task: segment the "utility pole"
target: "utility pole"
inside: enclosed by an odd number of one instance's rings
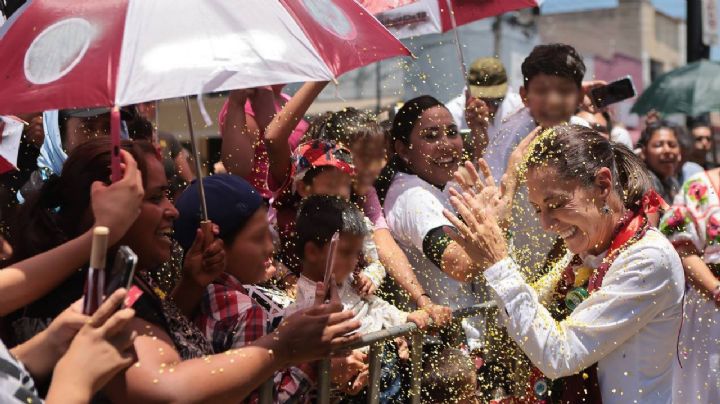
[[[709,59],[710,49],[704,42],[703,37],[703,0],[687,0],[687,19],[686,23],[687,35],[687,63],[689,63],[703,59]]]

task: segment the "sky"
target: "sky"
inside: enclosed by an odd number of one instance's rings
[[[605,8],[617,6],[619,0],[545,0],[542,9],[542,13],[551,13],[575,11],[599,8]],[[669,15],[676,17],[685,18],[686,10],[686,1],[680,0],[652,0],[652,3],[660,10]],[[716,46],[711,49],[711,59],[716,60],[720,60],[720,46]],[[720,11],[720,0],[716,0],[718,4],[718,8]]]

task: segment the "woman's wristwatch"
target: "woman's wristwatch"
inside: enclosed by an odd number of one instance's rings
[[[720,302],[720,282],[718,282],[715,287],[711,292],[711,295],[714,301],[719,302]]]

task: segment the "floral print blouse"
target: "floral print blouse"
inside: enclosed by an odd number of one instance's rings
[[[720,263],[720,199],[706,172],[702,172],[693,176],[683,184],[681,192],[676,196],[673,206],[665,214],[661,220],[659,227],[660,231],[668,237],[673,244],[684,242],[691,242],[703,257],[705,262],[709,264],[715,264]]]

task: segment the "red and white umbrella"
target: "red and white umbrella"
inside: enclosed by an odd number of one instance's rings
[[[485,18],[520,9],[540,6],[543,0],[359,0],[367,8],[399,38],[403,38],[434,33],[443,33],[465,24]]]
[[[119,145],[119,106],[204,93],[292,82],[330,80],[348,71],[389,57],[410,55],[409,51],[370,14],[353,0],[29,0],[0,30],[0,114],[14,114],[55,109],[112,106],[111,135],[113,142],[113,181],[120,178]],[[200,180],[203,217],[207,217]],[[199,176],[199,157],[193,146]],[[191,143],[195,146],[194,136],[190,125]]]
[[[0,114],[14,114],[52,109],[104,106],[120,106],[147,101],[211,92],[290,82],[330,80],[350,70],[393,56],[409,55],[409,51],[373,17],[353,0],[31,0],[0,29]]]

